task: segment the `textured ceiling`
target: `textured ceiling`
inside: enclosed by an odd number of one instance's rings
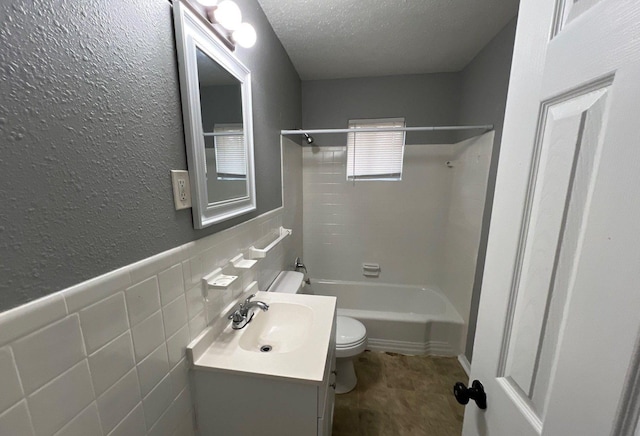
[[[467,65],[473,58],[517,12],[519,0],[258,0],[278,36],[303,80],[459,71]]]

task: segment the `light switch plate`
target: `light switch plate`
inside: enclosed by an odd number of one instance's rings
[[[178,210],[189,208],[192,206],[189,177],[189,173],[185,170],[171,170],[171,174],[175,209]]]

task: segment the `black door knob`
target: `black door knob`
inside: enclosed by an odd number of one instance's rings
[[[453,392],[456,399],[460,404],[466,405],[470,399],[475,401],[476,405],[481,409],[487,409],[487,398],[483,386],[480,381],[474,380],[470,388],[468,388],[461,382],[456,383],[453,388]]]

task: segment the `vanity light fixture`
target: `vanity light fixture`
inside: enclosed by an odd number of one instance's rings
[[[254,28],[251,24],[247,23],[241,23],[238,29],[234,30],[232,34],[232,40],[237,43],[244,48],[250,48],[254,46],[256,42],[257,38],[256,32]]]
[[[208,13],[210,20],[219,24],[227,30],[233,31],[239,28],[242,22],[242,15],[240,9],[236,3],[231,0],[224,0]]]
[[[242,16],[241,11],[237,4],[231,0],[196,0],[198,3],[206,8],[206,14],[209,20],[216,28],[219,33],[222,30],[223,37],[233,44],[237,44],[244,48],[250,48],[255,45],[257,38],[256,32],[253,26],[248,23],[242,22]]]

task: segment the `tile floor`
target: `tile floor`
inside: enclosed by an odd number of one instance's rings
[[[360,356],[354,363],[359,383],[351,393],[336,395],[333,431],[333,436],[457,436],[461,434],[464,407],[458,404],[452,394],[452,385],[458,381],[467,382],[467,377],[456,358],[425,356],[408,356],[392,353],[367,352]]]

